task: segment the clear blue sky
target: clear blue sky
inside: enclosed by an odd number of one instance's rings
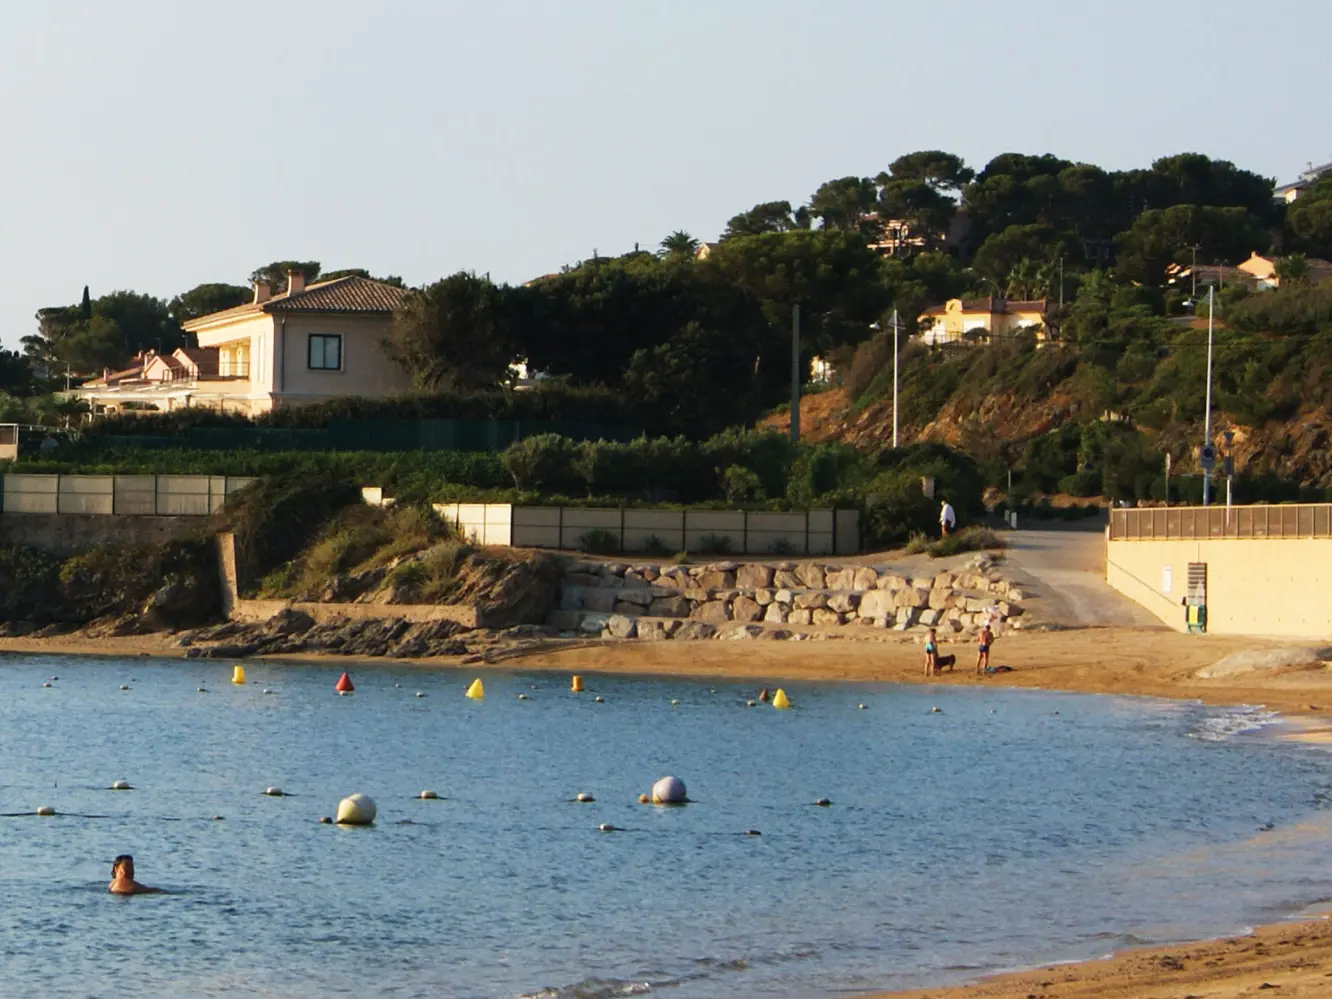
[[[68,0],[4,4],[0,41],[0,340],[10,347],[33,328],[36,308],[75,302],[86,282],[95,296],[123,287],[167,297],[205,281],[245,282],[252,269],[273,259],[319,259],[326,268],[358,266],[420,284],[465,267],[515,283],[584,257],[654,246],[674,228],[714,239],[730,215],[767,199],[803,200],[824,180],[848,174],[873,175],[901,153],[926,147],[952,150],[977,167],[1001,151],[1048,152],[1113,168],[1144,166],[1159,155],[1196,150],[1287,181],[1308,161],[1332,161],[1332,4],[1322,0],[1180,4],[1141,0],[964,0],[909,3],[904,0],[584,0],[562,3],[512,0],[286,3]]]

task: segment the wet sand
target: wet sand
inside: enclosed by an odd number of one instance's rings
[[[975,653],[971,645],[943,643],[941,651],[958,655],[956,670],[931,678],[924,676],[921,646],[881,633],[868,640],[780,642],[733,641],[576,644],[515,648],[501,654],[494,668],[548,669],[584,673],[609,672],[754,679],[755,688],[789,680],[879,681],[994,686],[1191,699],[1213,704],[1262,704],[1293,717],[1291,737],[1332,744],[1332,683],[1332,670],[1318,665],[1264,669],[1201,680],[1195,671],[1235,652],[1294,644],[1243,638],[1186,635],[1154,629],[1092,628],[1079,630],[1008,634],[995,643],[990,662],[1012,667],[1012,672],[981,677],[974,674]],[[897,999],[1228,999],[1253,996],[1332,997],[1332,919],[1266,925],[1250,936],[1125,952],[1107,960],[1057,966],[985,979],[970,985],[893,993]],[[0,652],[31,653],[181,656],[172,638],[157,635],[94,640],[77,636],[41,639],[0,639]],[[491,667],[450,659],[414,661],[425,668],[455,667],[469,675]],[[288,656],[279,659],[347,667],[351,661],[337,656]],[[386,660],[355,662],[362,669]]]

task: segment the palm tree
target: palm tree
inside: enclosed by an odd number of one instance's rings
[[[661,249],[665,255],[672,255],[691,256],[696,253],[700,245],[700,241],[684,230],[677,230],[664,239],[661,244]]]

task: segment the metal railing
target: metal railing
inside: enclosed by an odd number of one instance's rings
[[[1110,513],[1109,540],[1186,540],[1332,537],[1332,504],[1284,504],[1270,505],[1114,509]]]

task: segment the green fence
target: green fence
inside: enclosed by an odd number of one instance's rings
[[[96,439],[108,446],[151,448],[187,447],[200,450],[317,451],[457,451],[490,452],[501,451],[517,440],[552,432],[577,440],[631,441],[642,431],[624,425],[563,421],[457,420],[449,419],[387,419],[383,420],[344,420],[331,422],[327,428],[309,429],[254,427],[189,428],[182,437],[165,436],[107,435]]]

